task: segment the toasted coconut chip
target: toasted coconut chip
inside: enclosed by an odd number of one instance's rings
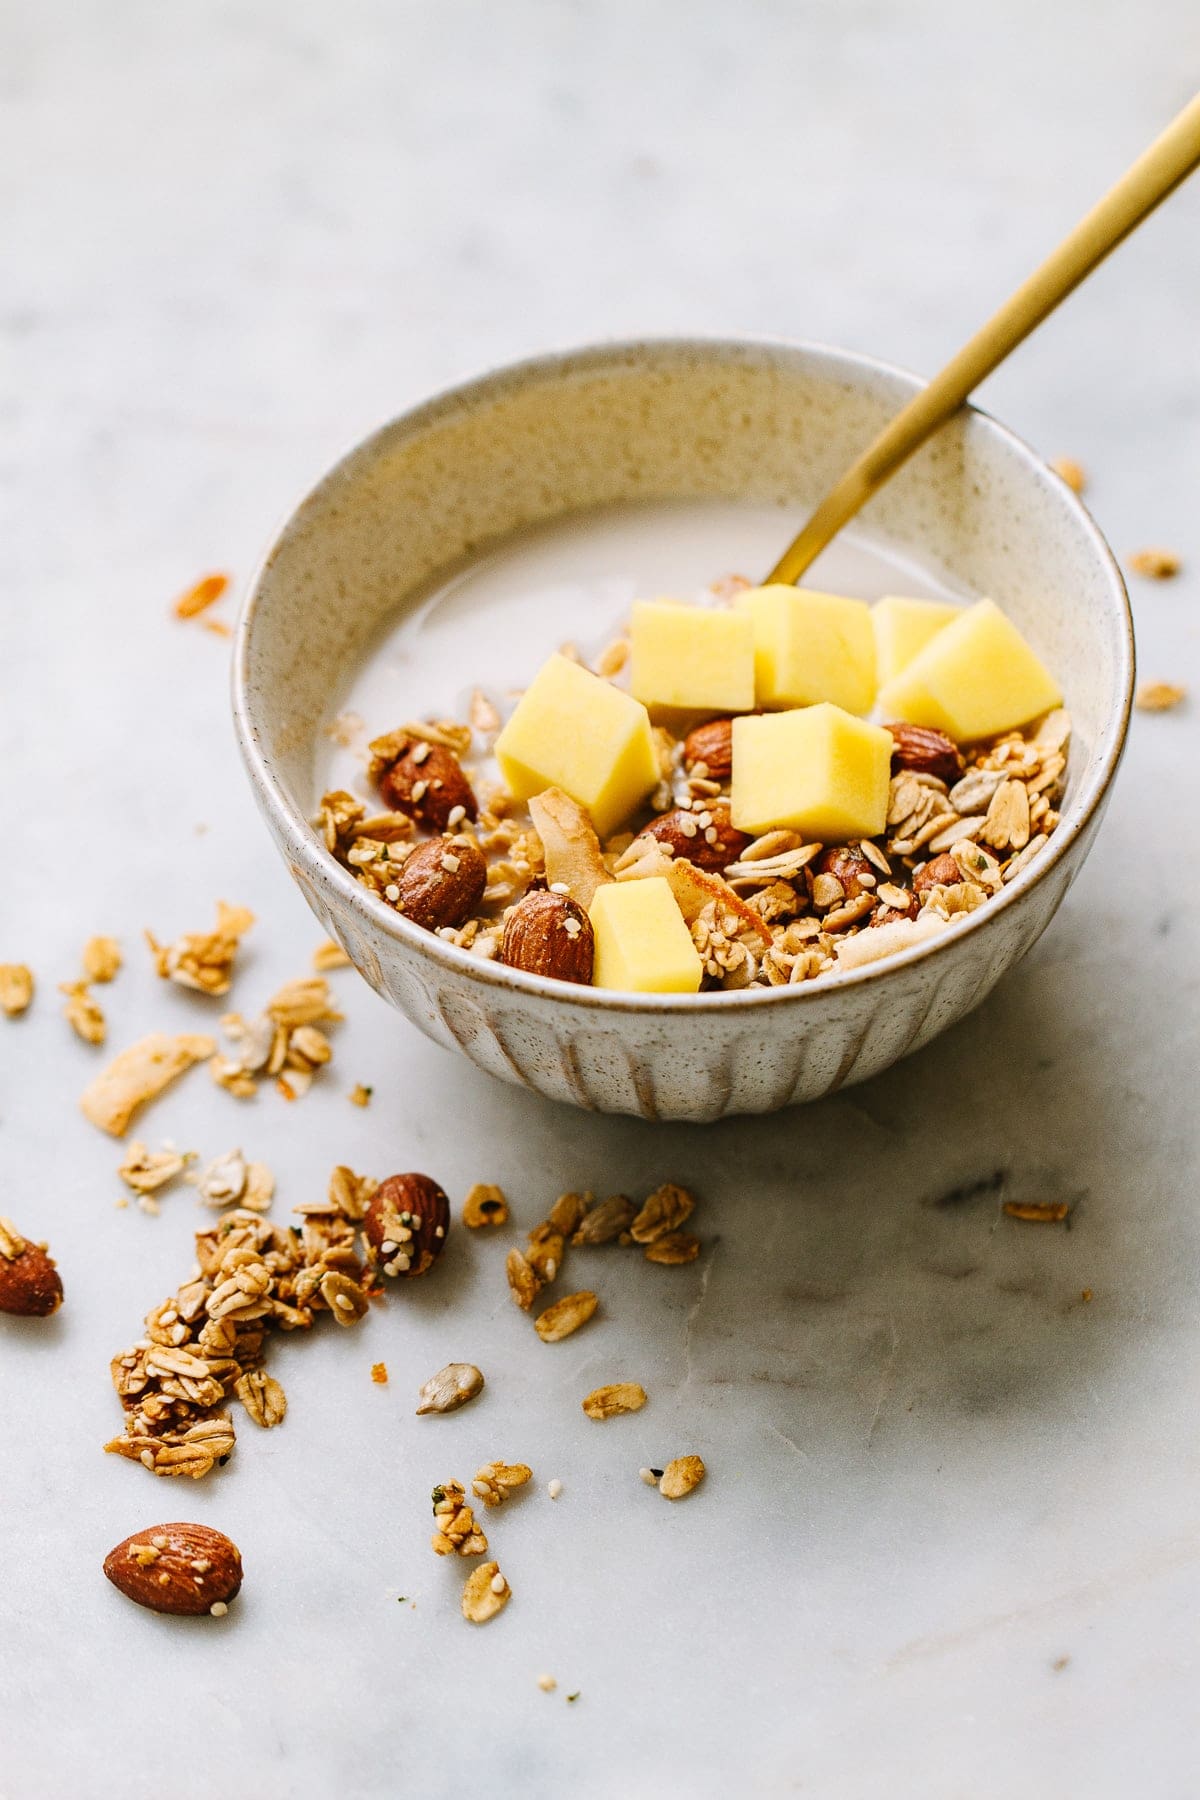
[[[529,810],[544,850],[547,885],[563,888],[585,910],[589,909],[597,889],[612,880],[601,856],[599,840],[586,810],[559,788],[551,788],[529,800]]]
[[[744,901],[727,882],[717,875],[701,870],[685,859],[672,859],[666,876],[685,920],[690,926],[698,919],[704,907],[713,902],[736,916],[742,927],[753,932],[768,946],[773,942],[771,931],[761,915]]]
[[[207,1035],[152,1033],[119,1053],[85,1090],[80,1102],[84,1115],[99,1128],[117,1137],[123,1136],[137,1110],[160,1093],[192,1065],[212,1057],[216,1048],[215,1041]]]

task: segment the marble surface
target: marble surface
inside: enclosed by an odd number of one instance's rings
[[[114,1209],[116,1152],[74,1110],[96,1056],[69,1038],[54,995],[91,931],[119,932],[130,962],[106,998],[116,1043],[155,1025],[195,1026],[212,1009],[156,983],[138,934],[200,927],[220,894],[260,913],[236,995],[249,1008],[304,966],[317,934],[255,816],[229,733],[224,642],[166,617],[167,601],[206,567],[230,566],[240,583],[297,490],[370,426],[450,377],[550,344],[642,330],[757,330],[831,340],[932,368],[1187,97],[1198,42],[1194,7],[1161,0],[1151,34],[1137,12],[1018,0],[990,15],[935,0],[906,5],[461,4],[224,0],[201,6],[54,4],[0,12],[0,413],[1,956],[31,961],[42,984],[33,1014],[0,1030],[1,1207],[58,1252],[69,1302],[48,1326],[0,1321],[3,1386],[0,1795],[250,1792],[261,1796],[771,1794],[858,1796],[1190,1795],[1195,1789],[1195,1619],[1200,1600],[1196,1179],[1197,854],[1188,781],[1200,761],[1196,709],[1139,718],[1100,845],[1048,937],[970,1021],[874,1083],[806,1111],[704,1130],[581,1117],[499,1086],[425,1043],[347,972],[335,1066],[302,1105],[234,1104],[197,1073],[155,1108],[146,1129],[212,1154],[238,1141],[279,1171],[279,1212],[320,1188],[330,1165],[429,1167],[458,1195],[476,1178],[501,1181],[524,1225],[565,1185],[638,1191],[671,1176],[702,1191],[700,1264],[669,1272],[614,1253],[587,1265],[604,1318],[548,1350],[503,1295],[500,1244],[458,1237],[439,1276],[346,1334],[326,1328],[276,1354],[292,1410],[270,1437],[246,1424],[228,1471],[184,1492],[98,1451],[118,1420],[106,1360],[186,1270],[198,1208],[184,1189],[154,1218]],[[1134,591],[1143,671],[1197,685],[1200,188],[1180,194],[990,386],[987,403],[1042,448],[1088,464],[1096,514],[1119,550],[1165,541],[1194,564],[1178,582]],[[102,1555],[130,1530],[179,1515],[214,1522],[243,1546],[248,1587],[226,1621],[166,1621],[128,1607],[100,1578]],[[504,1618],[476,1633],[457,1616],[457,1573],[426,1549],[428,1486],[493,1454],[530,1460],[539,1485],[493,1523],[515,1598]],[[450,1357],[475,1359],[490,1377],[483,1399],[451,1419],[413,1418],[416,1385]],[[689,1449],[707,1458],[707,1486],[675,1508],[638,1483],[637,1467]],[[650,1388],[644,1414],[595,1426],[577,1408],[588,1387],[624,1376]],[[1071,1230],[1015,1225],[999,1208],[1006,1197],[1069,1198]],[[380,1095],[365,1113],[345,1101],[360,1079]]]

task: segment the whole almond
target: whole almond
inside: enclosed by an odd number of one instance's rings
[[[918,896],[937,885],[951,886],[960,884],[964,878],[962,872],[954,858],[947,853],[938,856],[927,863],[914,874],[912,886],[914,894]]]
[[[591,983],[594,955],[594,933],[588,914],[570,897],[546,889],[527,893],[507,915],[499,959],[506,965],[555,979],[586,985]]]
[[[397,910],[417,924],[431,931],[462,925],[482,899],[487,877],[486,863],[480,851],[472,844],[460,839],[444,837],[418,845],[405,860],[396,879],[398,889]]]
[[[709,872],[719,872],[738,859],[751,840],[732,825],[728,806],[718,803],[699,810],[677,808],[653,820],[644,829],[642,836],[651,836],[670,849],[673,855]]]
[[[176,1615],[222,1614],[242,1586],[243,1568],[239,1550],[228,1537],[208,1526],[182,1521],[151,1526],[119,1543],[104,1560],[104,1574],[128,1599],[157,1612]]]
[[[415,1172],[389,1176],[379,1184],[368,1203],[364,1217],[364,1233],[373,1259],[381,1265],[385,1274],[406,1277],[424,1275],[444,1250],[450,1224],[450,1205],[444,1190],[429,1176]]]
[[[61,1278],[45,1247],[26,1241],[9,1219],[0,1218],[0,1312],[27,1317],[48,1317],[62,1304],[63,1290]]]
[[[877,872],[858,844],[854,844],[825,850],[814,865],[814,874],[821,873],[832,875],[840,883],[846,900],[856,899],[865,891],[873,890],[877,882]],[[864,874],[869,878],[864,886],[861,878]]]
[[[386,806],[438,831],[446,831],[452,814],[461,808],[458,818],[476,820],[478,808],[475,795],[454,750],[418,739],[409,743],[400,754],[378,777],[379,792]]]
[[[715,781],[725,781],[730,777],[732,769],[732,719],[723,718],[710,721],[693,729],[685,738],[683,748],[683,764],[690,774],[702,763],[706,777]]]
[[[952,783],[957,781],[964,768],[962,755],[952,739],[940,730],[899,722],[886,724],[885,729],[893,736],[892,772],[906,769],[916,773],[928,774]]]

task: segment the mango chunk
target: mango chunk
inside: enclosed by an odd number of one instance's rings
[[[877,679],[881,685],[897,676],[939,631],[959,617],[961,609],[953,605],[915,598],[888,596],[878,601],[871,609],[875,638]]]
[[[756,834],[778,826],[795,830],[811,841],[840,842],[878,835],[886,825],[893,740],[888,731],[872,725],[827,702],[802,709],[733,720],[731,816],[738,829]]]
[[[587,810],[600,837],[608,836],[633,811],[659,779],[659,767],[648,715],[642,703],[564,656],[555,654],[542,666],[495,743],[495,753],[504,781],[516,798],[526,799],[558,786]]]
[[[649,707],[727,712],[751,711],[755,703],[755,658],[753,621],[748,615],[734,611],[660,601],[635,603],[632,612],[631,691]]]
[[[876,694],[875,643],[870,606],[859,600],[776,584],[740,593],[735,605],[751,616],[754,625],[757,704],[768,709],[788,709],[829,701],[852,713],[865,714],[871,710]]]
[[[696,992],[702,979],[703,965],[667,879],[658,876],[607,884],[596,891],[589,914],[595,939],[594,986],[631,992]]]
[[[958,618],[935,635],[900,674],[886,683],[880,694],[880,707],[887,718],[941,729],[959,742],[969,742],[1023,726],[1062,702],[1060,687],[1017,629],[991,600],[983,600],[959,614]]]

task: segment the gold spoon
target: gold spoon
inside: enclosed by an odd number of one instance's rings
[[[768,583],[795,583],[832,539],[921,444],[962,406],[974,389],[1200,164],[1200,97],[1199,93],[1028,279],[1011,296],[926,387],[907,404],[833,487],[766,578]]]

